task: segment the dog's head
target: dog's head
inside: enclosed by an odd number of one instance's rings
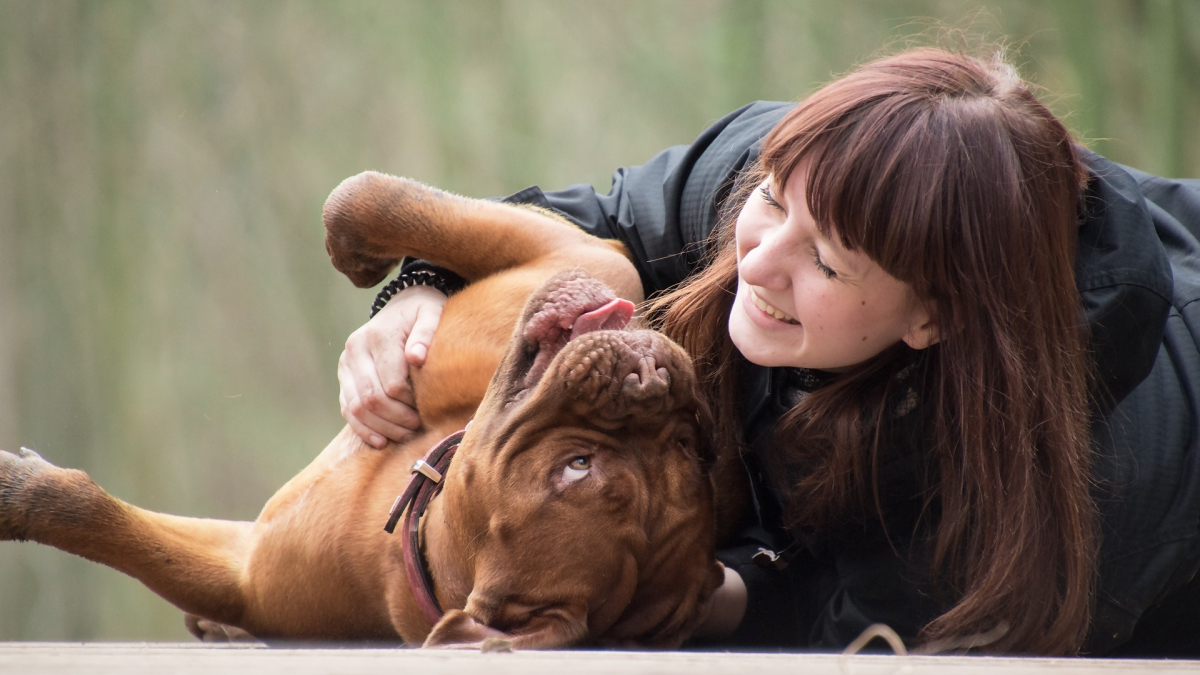
[[[478,643],[489,637],[507,638],[517,647],[556,648],[580,643],[677,647],[695,627],[723,573],[714,558],[713,493],[707,471],[710,449],[708,414],[698,396],[696,379],[687,353],[664,336],[648,330],[628,330],[633,308],[583,271],[556,275],[530,297],[507,351],[448,474],[444,497],[455,515],[474,583],[464,609],[449,611],[430,633],[426,646]]]

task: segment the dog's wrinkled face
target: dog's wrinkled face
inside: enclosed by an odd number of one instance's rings
[[[490,636],[510,639],[516,647],[552,648],[587,643],[675,647],[691,633],[723,573],[713,557],[714,525],[712,487],[706,472],[708,449],[707,415],[697,397],[695,377],[687,354],[660,333],[627,329],[634,308],[583,271],[558,274],[530,297],[513,339],[447,476],[447,506],[465,526],[462,536],[473,570],[474,585],[463,611],[450,611],[435,627],[426,645],[477,643]]]

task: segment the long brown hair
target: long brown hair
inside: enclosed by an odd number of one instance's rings
[[[870,257],[895,278],[905,282],[934,309],[941,341],[924,354],[919,385],[923,438],[919,446],[929,457],[934,571],[952,593],[953,607],[925,627],[919,637],[927,644],[1008,627],[989,650],[1051,654],[1078,653],[1089,623],[1095,561],[1094,513],[1090,495],[1086,331],[1073,273],[1078,195],[1086,176],[1068,131],[1004,62],[925,48],[874,61],[818,91],[785,116],[765,139],[759,165],[745,176],[725,206],[726,219],[713,236],[709,266],[650,305],[662,328],[693,354],[714,403],[721,438],[733,445],[740,433],[734,400],[739,357],[725,327],[738,280],[732,223],[751,186],[770,173],[780,186],[799,168],[806,173],[807,204],[821,232]],[[821,530],[855,509],[879,507],[877,467],[888,446],[888,399],[906,347],[899,345],[808,397],[780,420],[776,433],[783,463],[807,469],[789,488],[788,523]]]

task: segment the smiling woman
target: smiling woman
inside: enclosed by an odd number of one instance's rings
[[[808,209],[805,188],[808,174],[798,170],[788,181],[778,200],[773,195],[772,178],[768,178],[745,202],[735,222],[738,274],[737,295],[729,319],[729,333],[735,347],[749,360],[761,366],[793,366],[836,372],[848,371],[901,340],[913,349],[923,349],[936,342],[936,329],[929,306],[917,298],[911,287],[887,273],[866,254],[846,248],[838,238],[823,234]]]
[[[686,147],[667,150],[643,165],[619,170],[608,196],[581,185],[551,194],[528,188],[509,199],[557,209],[591,232],[625,242],[651,295],[646,314],[691,354],[717,422],[717,446],[741,458],[755,507],[718,555],[728,568],[708,625],[724,626],[733,645],[842,648],[873,623],[884,623],[927,651],[973,647],[998,652],[1053,654],[1135,652],[1164,635],[1157,603],[1166,598],[1174,618],[1194,591],[1185,582],[1200,565],[1200,452],[1187,390],[1200,382],[1196,271],[1200,184],[1162,180],[1119,167],[1080,146],[998,52],[981,57],[936,49],[916,49],[868,63],[796,104],[756,103],[733,112]],[[364,331],[411,333],[397,318],[412,299],[399,296]],[[1176,497],[1165,510],[1125,508],[1165,485]],[[1179,634],[1160,641],[1155,653],[1181,653],[1195,642]],[[1154,360],[1161,346],[1183,357]],[[1167,424],[1140,411],[1164,411]]]

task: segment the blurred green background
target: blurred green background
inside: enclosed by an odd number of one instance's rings
[[[1200,174],[1200,3],[1196,0],[1066,0],[1035,2],[702,0],[430,0],[421,2],[0,0],[0,448],[33,447],[58,465],[83,468],[114,495],[147,508],[188,515],[252,519],[273,491],[317,454],[340,428],[335,368],[345,337],[364,319],[374,293],[354,289],[327,264],[319,215],[324,198],[341,179],[367,168],[402,174],[473,196],[501,195],[535,183],[548,188],[588,181],[605,191],[613,168],[642,161],[668,145],[688,142],[711,121],[752,99],[792,99],[937,22],[1011,41],[1013,59],[1089,146],[1122,162],[1169,175]],[[130,578],[34,544],[0,543],[0,640],[189,639],[179,613]]]

